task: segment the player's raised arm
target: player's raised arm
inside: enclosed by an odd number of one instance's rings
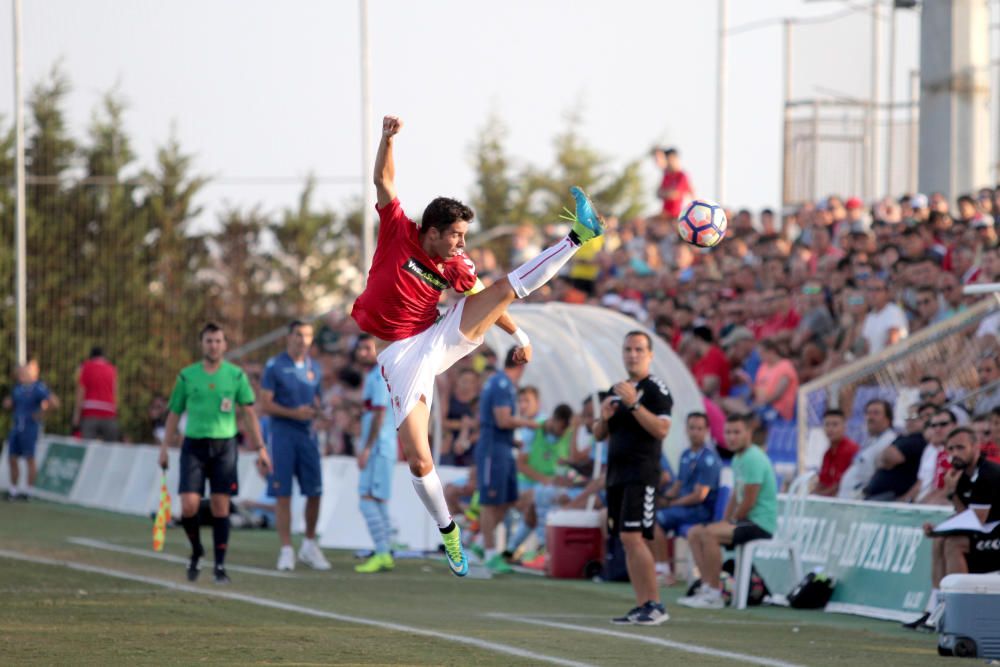
[[[377,193],[377,203],[380,208],[389,204],[397,196],[394,182],[395,172],[393,153],[393,137],[402,127],[402,122],[397,116],[385,116],[383,120],[382,134],[376,157],[374,171],[374,182]]]

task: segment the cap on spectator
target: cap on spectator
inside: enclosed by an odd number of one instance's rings
[[[990,215],[981,213],[972,218],[971,225],[972,229],[979,229],[994,227],[994,218]]]
[[[748,328],[741,326],[736,326],[721,340],[721,347],[726,348],[743,341],[754,340],[755,338],[753,334]]]
[[[857,209],[864,208],[864,205],[861,199],[857,197],[851,197],[846,200],[845,207],[848,209]]]
[[[910,199],[910,204],[913,209],[922,209],[927,208],[929,204],[927,196],[921,193],[918,193],[913,195]]]

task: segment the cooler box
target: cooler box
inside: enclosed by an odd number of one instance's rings
[[[601,515],[599,511],[589,510],[555,510],[548,514],[546,522],[546,546],[549,556],[546,567],[547,576],[558,578],[584,578],[588,572],[588,568],[595,568],[599,573],[603,563],[603,540],[601,528]]]
[[[942,581],[941,587],[945,608],[943,616],[939,624],[939,636],[938,651],[940,655],[961,657],[1000,658],[1000,574],[959,574],[946,576]]]

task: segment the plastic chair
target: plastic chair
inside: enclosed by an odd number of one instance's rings
[[[797,478],[792,484],[786,497],[784,516],[773,538],[750,541],[736,548],[735,567],[736,576],[735,587],[736,609],[746,609],[754,554],[757,549],[787,550],[792,564],[795,583],[801,581],[804,575],[799,550],[799,545],[795,540],[795,531],[804,515],[806,500],[809,494],[810,482],[815,473],[805,473]]]

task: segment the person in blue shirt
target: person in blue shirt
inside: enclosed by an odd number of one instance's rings
[[[393,473],[398,456],[398,444],[390,392],[377,360],[377,348],[375,339],[367,334],[361,334],[358,338],[355,349],[355,360],[366,372],[364,381],[362,398],[364,402],[357,460],[360,471],[359,485],[360,507],[374,544],[374,554],[363,563],[355,567],[355,571],[365,575],[394,569],[394,563],[390,550],[391,523],[388,508],[388,502],[391,496]]]
[[[276,525],[281,543],[277,570],[294,570],[295,560],[291,537],[291,501],[293,477],[297,478],[301,493],[307,498],[305,509],[305,535],[298,554],[299,560],[320,571],[331,568],[316,542],[316,529],[322,493],[322,478],[319,452],[312,425],[319,412],[321,395],[321,366],[309,354],[314,334],[312,325],[297,320],[290,323],[286,343],[286,351],[268,360],[261,382],[260,400],[263,412],[271,416],[269,448],[274,468],[268,486],[271,497],[276,497]]]
[[[496,527],[502,523],[508,511],[518,498],[517,470],[514,439],[515,430],[521,427],[535,428],[536,424],[533,420],[516,416],[517,394],[517,385],[524,371],[524,366],[518,363],[515,356],[517,348],[511,348],[506,356],[503,370],[496,373],[486,382],[480,397],[480,433],[475,451],[477,480],[481,509],[481,526],[487,567],[498,574],[513,571],[496,549],[495,540]]]
[[[59,400],[43,382],[39,381],[39,368],[36,360],[31,360],[16,369],[17,383],[10,396],[4,399],[3,408],[13,411],[13,424],[8,440],[9,447],[10,485],[7,497],[12,500],[20,498],[27,499],[27,491],[19,491],[20,471],[19,459],[24,459],[27,467],[27,484],[29,488],[34,484],[37,472],[35,457],[35,451],[40,429],[40,419],[43,412],[59,407]]]
[[[657,522],[665,533],[676,532],[679,527],[686,524],[705,524],[712,521],[717,497],[721,466],[720,458],[707,446],[709,427],[707,415],[701,412],[692,412],[687,415],[686,426],[690,447],[682,453],[675,481],[657,503],[663,508],[657,511]]]

